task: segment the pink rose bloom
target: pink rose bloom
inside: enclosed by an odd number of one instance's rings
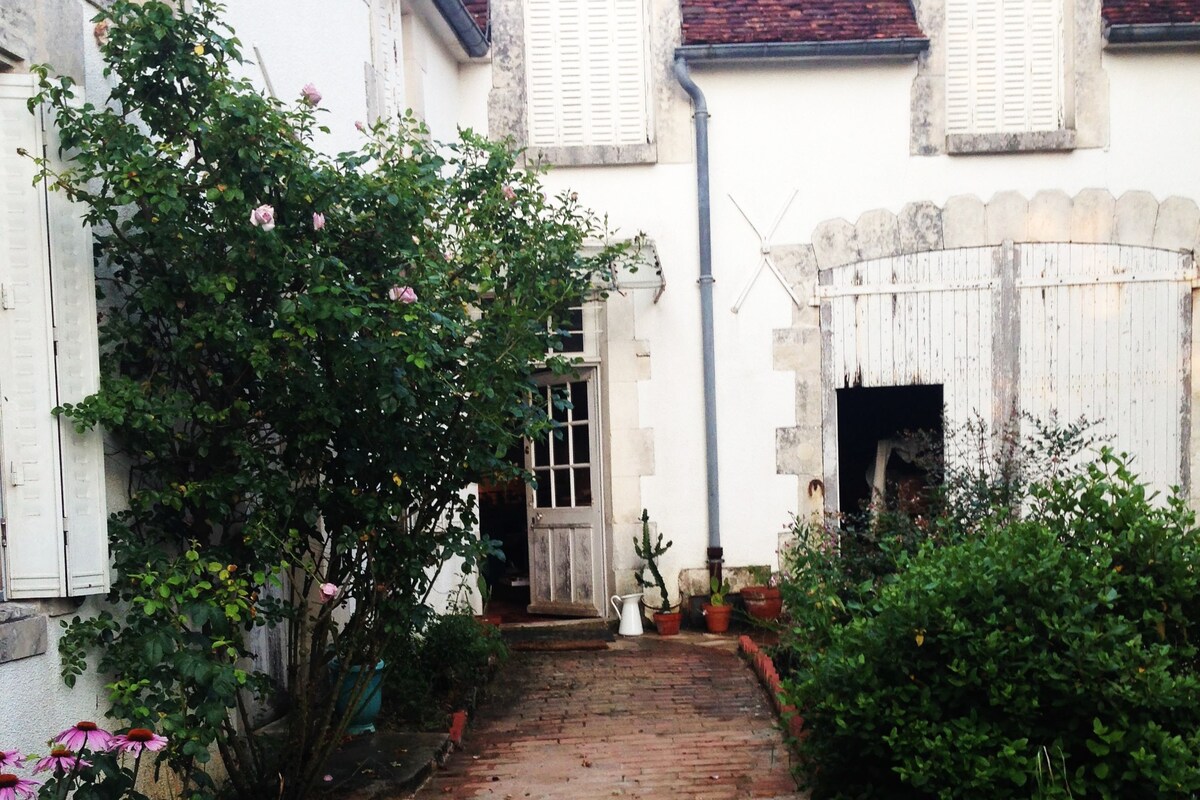
[[[144,750],[157,751],[161,750],[167,745],[168,741],[165,737],[160,736],[145,728],[132,728],[127,733],[114,736],[109,749],[115,751],[123,753],[132,753],[138,756]]]
[[[0,768],[18,766],[26,759],[19,750],[4,751],[0,749]]]
[[[314,212],[312,216],[312,224],[314,231],[319,231],[323,229],[325,225],[325,217],[323,213],[318,212]]]
[[[94,25],[93,34],[98,44],[102,46],[106,45],[109,40],[109,30],[110,24],[108,20],[103,20]]]
[[[26,800],[34,797],[39,782],[21,778],[14,774],[0,773],[0,800]]]
[[[366,127],[362,121],[357,121],[353,124],[357,130],[361,132],[366,132]]]
[[[328,582],[320,585],[319,590],[320,599],[322,603],[327,603],[334,599],[340,591],[337,585]]]
[[[54,742],[59,743],[68,749],[78,753],[86,748],[95,751],[108,750],[113,736],[108,732],[99,728],[94,721],[80,721],[70,728],[63,731],[55,737]]]
[[[64,774],[72,772],[79,768],[87,768],[93,766],[90,762],[77,756],[75,752],[61,745],[57,745],[52,750],[50,755],[39,760],[34,769],[34,773],[52,770],[57,774]]]
[[[506,200],[510,202],[514,201],[516,198],[516,193],[514,189],[509,185],[505,184],[502,188],[502,193]]]
[[[417,302],[417,296],[414,290],[408,286],[401,287],[397,286],[393,286],[388,292],[388,296],[390,300],[407,304],[411,304]]]
[[[303,101],[310,106],[315,106],[319,104],[322,98],[320,93],[312,83],[307,83],[302,89],[301,95]]]
[[[263,204],[253,210],[250,219],[252,225],[256,227],[261,227],[263,231],[269,231],[274,229],[275,225],[275,213],[273,207],[267,204]]]

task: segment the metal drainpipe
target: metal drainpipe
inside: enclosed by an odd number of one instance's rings
[[[712,285],[711,215],[708,136],[707,127],[709,116],[704,95],[691,76],[684,58],[678,55],[674,62],[674,74],[693,102],[695,127],[698,199],[698,228],[700,271],[698,282],[700,287],[704,410],[706,454],[708,534],[707,562],[710,576],[720,581],[723,550],[721,546],[720,526],[714,328]]]

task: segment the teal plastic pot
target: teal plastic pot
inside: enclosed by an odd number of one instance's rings
[[[353,713],[346,732],[350,735],[356,735],[375,732],[375,722],[381,710],[382,680],[385,662],[381,660],[373,667],[353,666],[340,675],[340,681],[335,709],[338,714],[344,713],[350,703],[361,672],[365,669],[373,671]],[[340,666],[336,660],[330,664],[333,676],[339,676]]]

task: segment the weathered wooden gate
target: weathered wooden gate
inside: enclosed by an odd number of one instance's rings
[[[954,430],[978,415],[994,428],[1019,409],[1041,419],[1075,420],[1081,416],[1096,422],[1095,432],[1135,457],[1134,470],[1156,490],[1186,483],[1190,428],[1191,288],[1195,273],[1192,254],[1125,245],[1006,243],[994,246],[913,253],[856,263],[821,271],[818,295],[821,305],[824,412],[823,452],[827,487],[838,487],[836,393],[837,388],[941,384],[944,388],[946,426]],[[828,491],[828,505],[837,509],[837,491]]]

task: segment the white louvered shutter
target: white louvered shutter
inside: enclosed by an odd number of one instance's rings
[[[528,124],[529,143],[534,146],[645,145],[649,141],[648,97],[644,0],[525,0]]]
[[[99,431],[78,435],[68,421],[55,418],[51,409],[65,402],[77,402],[97,390],[99,375],[94,278],[90,231],[82,225],[81,210],[60,193],[33,184],[34,164],[16,153],[18,147],[56,161],[59,147],[53,127],[29,112],[25,103],[35,90],[31,76],[0,76],[0,343],[0,463],[3,467],[0,489],[4,522],[4,597],[12,599],[105,593],[109,587],[109,573],[103,455]]]
[[[946,48],[947,132],[953,134],[990,134],[1058,130],[1062,127],[1063,35],[1061,0],[948,0],[946,7]]]
[[[76,403],[99,390],[99,368],[95,285],[91,231],[82,222],[83,208],[69,201],[63,192],[47,192],[53,320],[56,343],[57,404]],[[61,469],[67,591],[70,596],[107,593],[109,586],[109,562],[102,439],[99,429],[79,434],[67,418],[58,419]],[[59,144],[53,124],[45,127],[50,159],[58,158]]]
[[[394,120],[397,114],[403,111],[401,93],[403,85],[403,74],[400,36],[398,35],[400,22],[400,10],[398,0],[376,0],[372,4],[372,17],[371,24],[374,66],[378,83],[377,90],[380,97],[380,114],[384,119]]]
[[[4,536],[5,596],[10,599],[65,595],[66,586],[58,465],[58,426],[51,412],[55,397],[51,303],[44,190],[32,184],[34,163],[16,153],[18,147],[40,155],[42,151],[41,122],[25,108],[34,84],[29,76],[0,76],[0,292],[0,434]]]

